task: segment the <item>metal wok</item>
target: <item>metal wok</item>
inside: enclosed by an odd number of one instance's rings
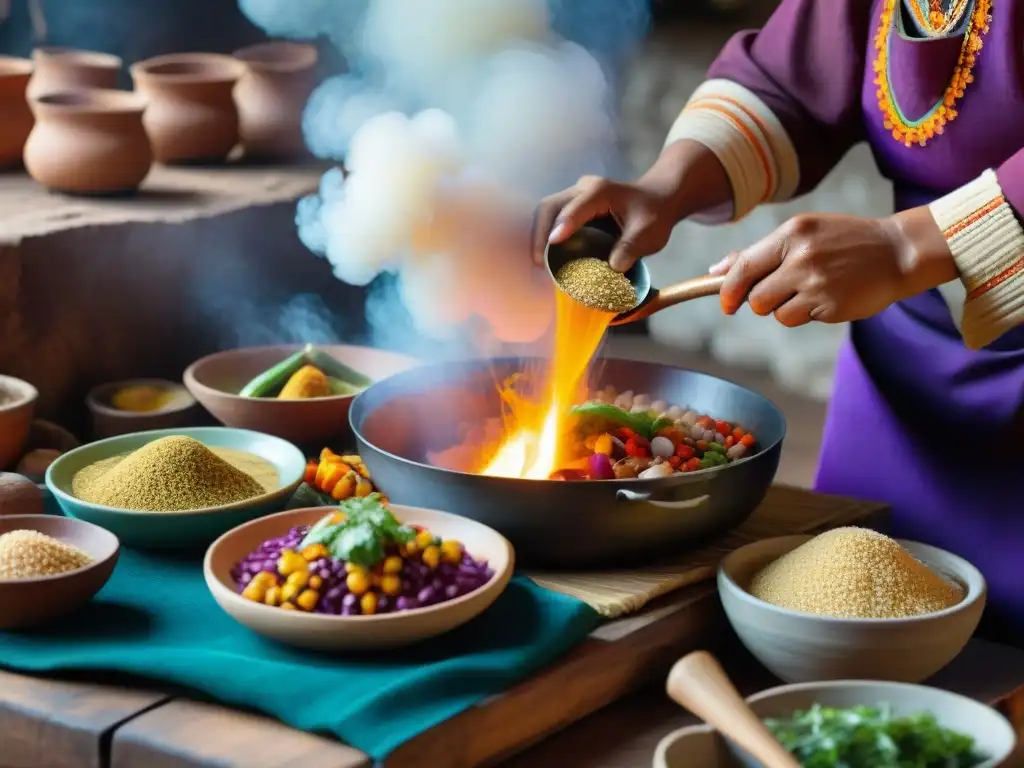
[[[765,397],[731,382],[697,372],[662,365],[607,358],[594,367],[593,384],[637,392],[741,425],[755,434],[760,450],[753,456],[722,467],[648,480],[564,481],[495,478],[431,467],[426,455],[460,443],[459,423],[485,420],[500,413],[496,383],[514,373],[543,365],[538,359],[502,358],[419,367],[376,383],[358,396],[350,410],[350,422],[361,454],[377,485],[396,503],[442,509],[483,522],[501,532],[513,543],[521,563],[550,568],[612,567],[633,564],[685,550],[741,524],[761,502],[776,474],[786,427],[782,413]]]

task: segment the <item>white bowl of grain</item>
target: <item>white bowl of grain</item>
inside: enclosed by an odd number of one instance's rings
[[[987,588],[982,573],[961,557],[918,542],[894,541],[872,531],[846,528],[815,537],[803,535],[766,539],[736,550],[724,559],[718,571],[718,590],[728,620],[747,649],[776,676],[787,683],[845,679],[864,679],[918,683],[942,669],[961,652],[978,626],[985,605]]]

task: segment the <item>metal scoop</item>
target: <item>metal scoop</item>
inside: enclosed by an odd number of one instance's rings
[[[625,274],[636,292],[637,302],[634,308],[615,316],[609,325],[622,325],[644,319],[664,309],[689,300],[718,294],[725,280],[725,275],[707,275],[680,282],[661,290],[652,288],[648,267],[639,259]],[[556,286],[555,275],[566,262],[581,258],[597,258],[607,262],[620,234],[618,226],[609,216],[591,222],[562,243],[548,244],[545,249],[546,266]]]

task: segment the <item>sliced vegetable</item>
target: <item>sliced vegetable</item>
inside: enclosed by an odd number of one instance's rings
[[[648,411],[638,412],[627,411],[612,404],[599,402],[588,402],[573,407],[572,413],[584,420],[589,420],[609,422],[617,426],[628,428],[648,441],[663,429],[670,427],[673,423],[670,419],[657,416]]]
[[[290,400],[301,399],[309,399],[330,396],[332,393],[328,378],[321,370],[311,365],[307,364],[299,368],[288,380],[277,396],[278,399]]]
[[[594,453],[589,458],[589,475],[591,479],[599,480],[608,479],[615,479],[615,474],[612,462],[608,455],[603,453]]]
[[[243,397],[269,397],[282,389],[291,376],[305,364],[307,352],[312,349],[312,345],[307,345],[300,350],[257,376],[244,386],[238,394]]]
[[[328,375],[327,380],[331,395],[337,396],[341,396],[358,394],[363,388]]]
[[[305,354],[308,363],[319,369],[328,376],[349,384],[359,389],[364,389],[373,383],[370,378],[346,365],[330,355],[308,344]]]

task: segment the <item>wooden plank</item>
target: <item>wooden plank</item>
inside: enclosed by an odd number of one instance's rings
[[[218,706],[181,699],[177,699],[147,712],[125,724],[114,733],[111,748],[111,768],[268,768],[284,768],[288,766],[309,766],[313,768],[369,768],[372,761],[360,752],[333,740],[298,731],[268,718],[234,711]]]
[[[119,724],[167,700],[167,696],[161,693],[90,683],[57,681],[0,671],[0,744],[2,748],[1,765],[9,768],[105,768],[110,734]]]

